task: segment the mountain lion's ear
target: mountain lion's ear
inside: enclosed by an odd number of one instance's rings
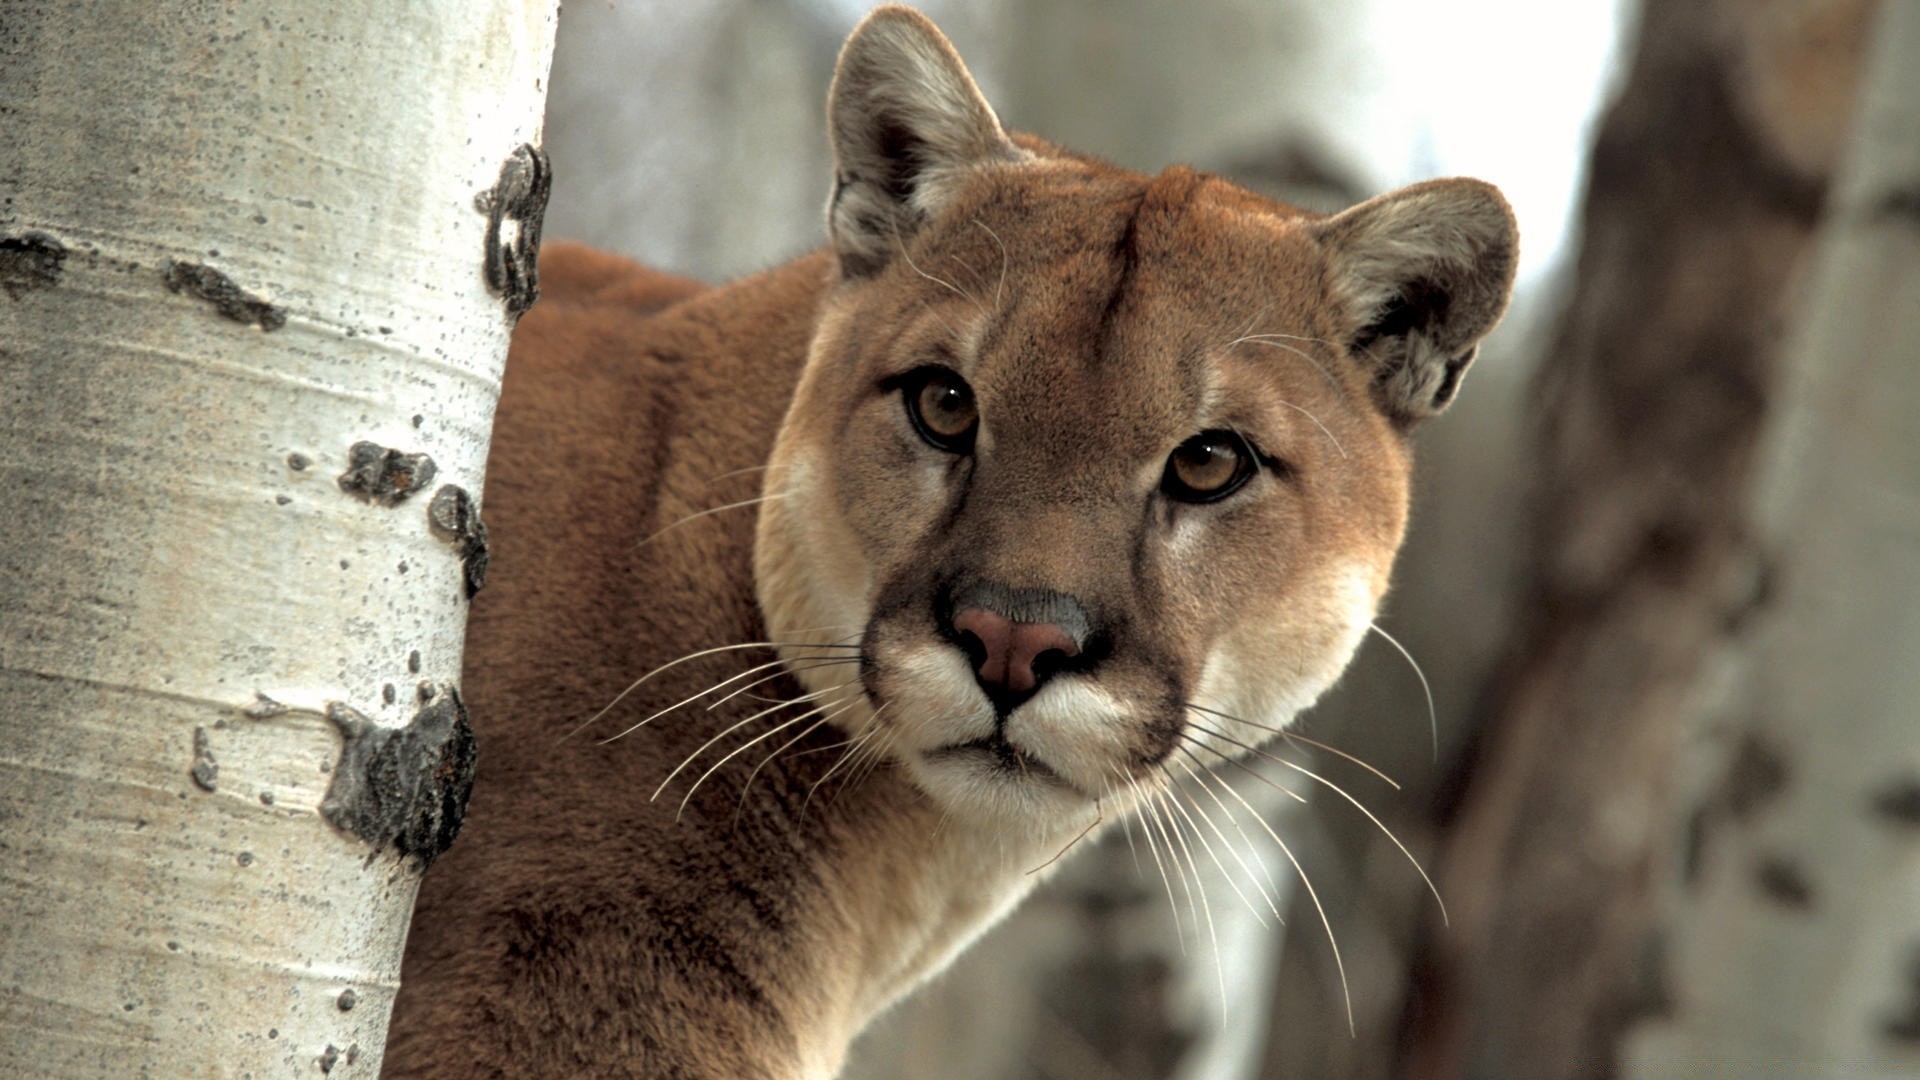
[[[1513,212],[1496,188],[1479,180],[1447,179],[1421,183],[1375,198],[1312,226],[1326,248],[1335,300],[1347,309],[1351,331],[1347,344],[1355,356],[1375,366],[1376,387],[1383,409],[1403,424],[1437,414],[1451,402],[1482,338],[1494,327],[1506,308],[1514,279],[1518,240]]]
[[[866,276],[878,271],[905,240],[943,207],[967,171],[982,164],[1021,160],[1029,156],[1009,140],[952,46],[929,19],[906,7],[884,6],[873,11],[853,32],[840,54],[829,97],[829,124],[836,165],[835,187],[828,207],[829,231],[845,276]]]

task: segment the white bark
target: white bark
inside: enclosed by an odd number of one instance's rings
[[[1785,406],[1770,440],[1758,517],[1774,549],[1779,592],[1728,680],[1739,688],[1724,738],[1738,746],[1720,795],[1695,822],[1697,870],[1671,926],[1672,1018],[1639,1031],[1627,1061],[1660,1075],[1753,1074],[1764,1065],[1808,1076],[1911,1075],[1920,1068],[1920,752],[1915,702],[1920,700],[1920,565],[1913,542],[1920,529],[1920,368],[1920,66],[1920,4],[1883,3],[1852,141],[1796,336],[1787,353]]]
[[[376,1076],[418,872],[384,832],[370,841],[331,826],[317,811],[344,769],[342,726],[355,712],[392,731],[430,712],[449,724],[467,607],[460,548],[429,528],[428,505],[443,484],[476,497],[512,317],[482,272],[490,219],[475,205],[519,145],[538,142],[554,15],[551,0],[206,4],[177,0],[8,0],[0,23],[0,1076]],[[432,457],[438,476],[395,505],[349,494],[338,481],[359,441]],[[454,775],[421,778],[428,804],[343,799],[342,812],[394,811],[432,834],[409,841],[425,855],[446,836],[461,762],[436,739],[420,749]],[[381,742],[378,732],[346,740],[364,752]]]

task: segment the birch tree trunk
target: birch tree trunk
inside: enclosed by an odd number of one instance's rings
[[[1762,621],[1738,648],[1729,681],[1736,689],[1707,728],[1726,765],[1685,824],[1693,848],[1670,875],[1681,903],[1668,929],[1673,967],[1671,1015],[1637,1035],[1629,1061],[1665,1075],[1789,1065],[1802,1075],[1920,1075],[1920,667],[1920,453],[1920,143],[1920,4],[1884,4],[1847,160],[1830,212],[1808,303],[1787,352],[1782,414],[1766,442],[1757,518],[1779,583]]]
[[[418,873],[457,833],[474,754],[457,688],[467,598],[484,577],[484,536],[476,515],[491,416],[513,316],[530,301],[545,169],[537,150],[555,6],[548,0],[206,4],[180,0],[9,0],[0,11],[0,1076],[376,1076]]]
[[[1621,1031],[1639,1016],[1667,1006],[1655,935],[1658,871],[1678,849],[1666,825],[1678,802],[1686,720],[1710,661],[1766,598],[1749,512],[1760,438],[1778,396],[1779,336],[1818,228],[1846,129],[1871,3],[1859,0],[1648,0],[1628,81],[1598,134],[1584,219],[1585,234],[1572,301],[1536,386],[1539,433],[1532,546],[1523,608],[1488,696],[1485,724],[1444,820],[1440,885],[1452,907],[1452,926],[1427,926],[1428,952],[1407,1006],[1407,1076],[1603,1077],[1618,1068]]]

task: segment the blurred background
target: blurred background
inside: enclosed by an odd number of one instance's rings
[[[1145,171],[1186,162],[1311,209],[1330,210],[1431,175],[1476,175],[1502,186],[1519,213],[1524,249],[1516,302],[1449,415],[1419,430],[1415,517],[1378,636],[1299,730],[1394,779],[1303,743],[1224,776],[1260,807],[1314,886],[1263,836],[1220,869],[1195,859],[1200,896],[1160,878],[1138,833],[1112,830],[932,985],[882,1019],[857,1045],[847,1075],[859,1078],[1193,1078],[1920,1075],[1920,358],[1920,18],[1908,0],[1277,0],[928,0],[1006,125]],[[822,106],[837,46],[868,5],[854,0],[573,0],[562,16],[546,131],[556,179],[546,229],[713,282],[775,264],[821,244],[829,171]],[[1251,881],[1277,895],[1277,921]]]

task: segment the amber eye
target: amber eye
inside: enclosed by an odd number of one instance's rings
[[[1231,430],[1210,430],[1190,438],[1174,450],[1168,459],[1162,481],[1162,490],[1170,497],[1184,502],[1205,503],[1222,499],[1242,486],[1255,472],[1255,456],[1243,438]]]
[[[972,390],[959,375],[945,368],[929,367],[912,373],[902,386],[902,395],[906,410],[917,432],[930,446],[959,455],[971,452],[978,421],[978,414]]]

